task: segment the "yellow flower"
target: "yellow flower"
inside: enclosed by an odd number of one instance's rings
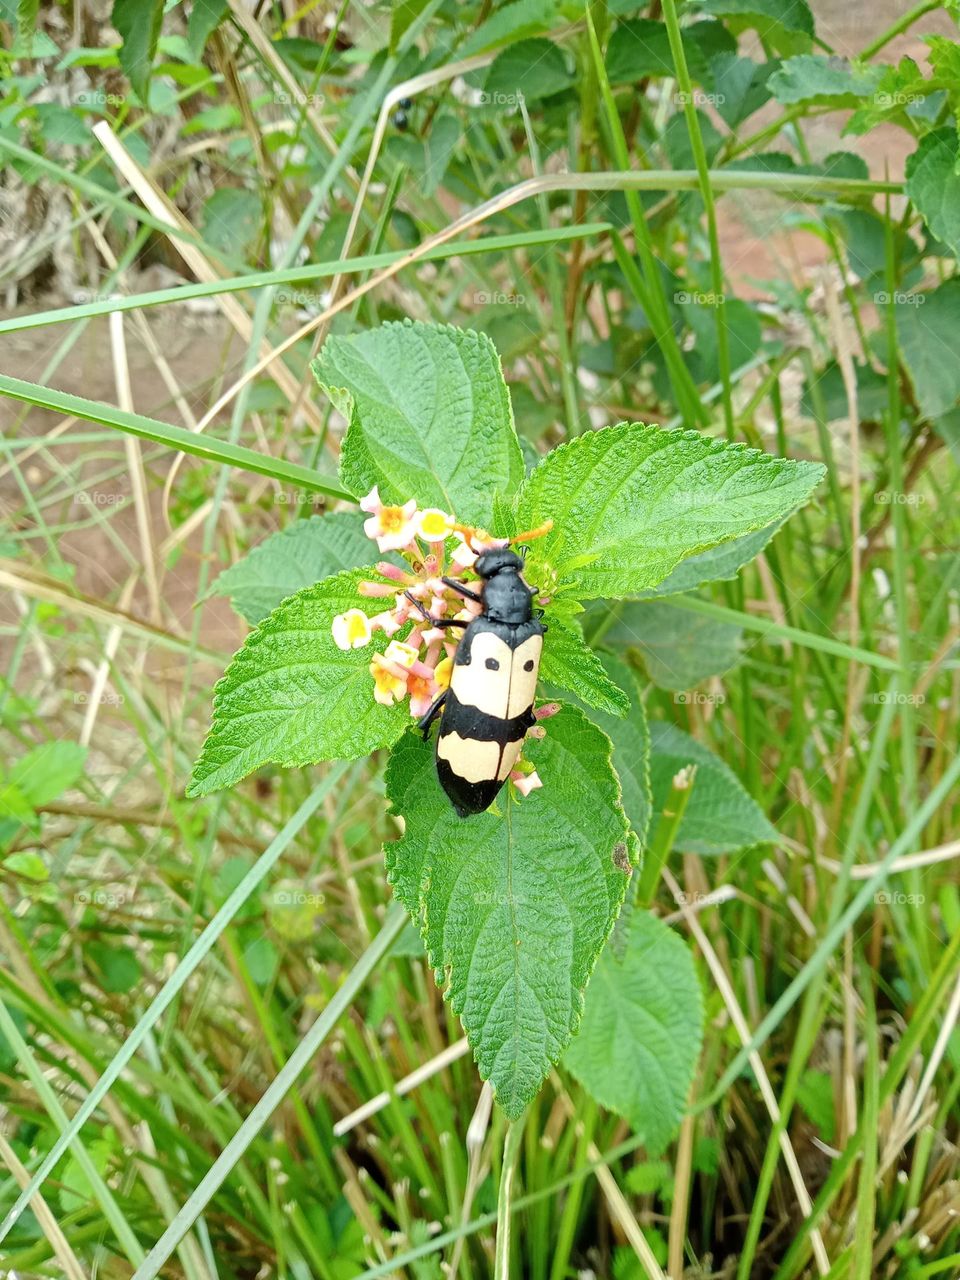
[[[412,646],[396,640],[392,640],[386,649],[384,656],[387,661],[392,662],[405,669],[409,670],[417,660],[420,652]]]
[[[431,543],[438,543],[443,541],[453,532],[453,523],[452,518],[440,509],[429,508],[419,512],[417,533],[425,541]]]
[[[352,609],[333,618],[332,629],[333,638],[338,647],[343,650],[348,650],[365,646],[370,640],[372,632],[369,618],[364,612],[358,609]]]
[[[439,690],[447,689],[449,686],[452,674],[453,660],[452,656],[445,656],[437,665],[434,672],[434,679]]]
[[[370,672],[373,677],[375,686],[374,697],[377,702],[388,706],[401,700],[407,690],[407,683],[406,679],[375,660],[370,666]]]

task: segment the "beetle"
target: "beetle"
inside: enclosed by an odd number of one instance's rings
[[[436,748],[436,764],[439,781],[460,818],[485,811],[497,796],[518,759],[528,729],[535,723],[533,708],[545,627],[531,604],[537,589],[531,589],[522,577],[523,559],[505,547],[482,552],[473,566],[482,583],[480,594],[446,576],[441,581],[464,597],[481,605],[482,612],[469,623],[458,619],[430,619],[436,626],[464,628],[455,653],[449,687],[439,695],[419,724],[426,741],[433,721],[440,716]],[[411,596],[413,602],[428,619],[427,611]]]

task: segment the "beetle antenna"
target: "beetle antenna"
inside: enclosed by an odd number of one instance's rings
[[[528,542],[545,535],[551,531],[554,523],[552,518],[548,518],[545,522],[531,530],[516,534],[511,537],[510,541],[515,542]]]

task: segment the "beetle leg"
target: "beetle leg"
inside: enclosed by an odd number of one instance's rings
[[[446,699],[448,691],[443,690],[434,701],[426,713],[421,719],[418,726],[422,732],[424,742],[427,739],[431,725],[439,714]]]
[[[445,576],[440,579],[443,583],[464,597],[476,603],[482,603],[482,596],[474,592],[459,582]]]
[[[414,598],[409,590],[403,592],[406,597],[420,613],[425,620],[431,622],[434,627],[443,628],[448,628],[453,627],[460,628],[464,628],[469,625],[465,620],[455,619],[436,619],[427,611],[421,603]]]

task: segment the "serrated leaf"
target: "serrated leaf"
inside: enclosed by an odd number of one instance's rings
[[[780,836],[730,768],[706,747],[673,725],[654,722],[651,726],[651,775],[654,821],[650,837],[652,842],[658,818],[669,796],[673,778],[680,769],[689,764],[696,764],[696,778],[673,845],[677,851],[706,855],[734,852],[757,844],[778,842]]]
[[[785,518],[773,522],[765,527],[685,559],[656,587],[639,598],[656,598],[686,593],[709,583],[734,579],[742,568],[760,554],[784,523]]]
[[[897,330],[903,359],[922,415],[933,420],[952,411],[960,397],[960,370],[954,355],[960,344],[960,280],[950,279],[928,293],[908,293],[896,296],[895,307]]]
[[[782,54],[796,53],[809,48],[814,34],[814,17],[806,0],[703,0],[700,6],[702,12],[727,19],[731,30],[738,32],[747,29],[754,29],[765,42]]]
[[[605,60],[608,78],[611,84],[634,83],[642,78],[673,76],[675,72],[667,29],[664,22],[647,18],[638,18],[617,24],[609,40]],[[720,22],[693,22],[682,29],[682,40],[689,71],[693,80],[702,81],[707,77],[709,60],[722,52],[733,52],[736,43]]]
[[[372,571],[347,570],[305,589],[284,602],[251,632],[215,688],[212,726],[193,771],[187,794],[195,797],[232,785],[266,762],[294,768],[332,759],[354,759],[394,743],[411,720],[405,705],[383,706],[374,700],[374,685],[368,669],[374,653],[383,651],[389,641],[382,631],[364,648],[340,651],[331,635],[333,617],[355,607],[373,616],[384,602],[358,596],[358,583]]]
[[[378,484],[382,500],[402,502],[414,497],[421,507],[438,506],[461,520],[485,526],[492,521],[496,493],[512,494],[524,475],[523,461],[497,351],[486,336],[467,330],[408,321],[385,325],[347,338],[330,336],[312,367],[318,381],[350,423],[341,448],[340,473],[345,486],[358,498]]]
[[[210,594],[228,597],[236,610],[248,623],[256,624],[288,597],[305,587],[345,569],[362,567],[369,563],[376,546],[363,532],[364,515],[353,512],[335,512],[295,521],[282,530],[268,536],[241,559],[220,574],[210,589]]]
[[[692,431],[671,430],[639,424],[623,424],[600,431],[589,432],[554,450],[535,469],[518,494],[518,527],[533,528],[550,517],[554,528],[530,546],[529,572],[543,584],[554,573],[562,584],[571,584],[580,598],[635,596],[660,584],[682,559],[783,518],[807,500],[825,470],[818,464],[780,459],[743,446],[724,443]]]
[[[586,643],[579,625],[574,621],[548,617],[547,628],[539,674],[541,679],[565,691],[574,693],[580,702],[615,716],[624,716],[630,708],[629,696],[609,678],[599,657]]]
[[[612,760],[621,784],[621,804],[641,847],[646,843],[652,808],[652,796],[650,778],[650,735],[646,713],[635,674],[623,661],[608,653],[601,653],[601,660],[609,678],[628,694],[629,710],[625,717],[619,719],[594,709],[588,714],[610,738],[613,746]]]
[[[739,662],[742,628],[733,624],[709,618],[679,607],[666,600],[651,600],[643,603],[630,603],[622,607],[614,624],[606,634],[605,641],[611,646],[632,649],[641,655],[651,680],[661,688],[677,691],[690,690],[709,677],[723,675]]]
[[[388,875],[396,893],[421,928],[430,961],[466,1031],[482,1078],[490,1080],[500,1105],[511,1119],[519,1116],[565,1048],[581,1017],[585,985],[618,914],[628,881],[626,821],[619,803],[620,787],[610,764],[610,741],[577,710],[567,706],[547,722],[546,737],[526,743],[524,754],[538,770],[544,786],[521,799],[509,784],[498,800],[499,810],[459,820],[436,779],[433,746],[412,733],[405,736],[393,751],[387,772],[387,791],[396,812],[405,818],[404,837],[385,849]]]
[[[928,134],[921,140],[916,152],[906,159],[906,191],[933,236],[948,246],[956,255],[960,256],[960,176],[957,172],[958,148],[957,132],[953,129],[943,127]]]
[[[150,79],[164,12],[164,0],[114,0],[111,17],[112,24],[121,36],[122,41],[119,56],[121,66],[142,104],[147,105]]]
[[[534,102],[563,91],[574,82],[561,48],[548,39],[532,38],[512,44],[498,55],[491,66],[484,82],[484,103],[492,106],[516,104],[521,98],[525,101]]]
[[[703,1000],[692,957],[682,938],[648,912],[637,911],[632,914],[625,952],[620,960],[607,947],[591,979],[581,1029],[564,1056],[564,1065],[599,1103],[625,1117],[642,1140],[649,1155],[661,1154],[673,1137],[684,1113],[703,1037]]]
[[[46,742],[33,749],[9,768],[8,779],[35,808],[51,802],[71,787],[82,777],[88,749],[79,744],[64,740]]]
[[[883,73],[881,67],[852,63],[843,58],[808,54],[787,58],[768,80],[768,86],[775,99],[783,105],[805,103],[841,106],[856,106],[864,99],[872,98],[877,91]]]

